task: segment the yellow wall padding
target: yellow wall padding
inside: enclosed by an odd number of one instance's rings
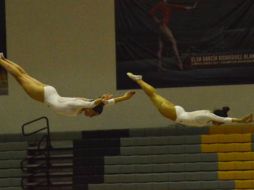
[[[254,171],[250,170],[251,171],[218,171],[218,176],[220,180],[249,180],[254,179]]]
[[[224,144],[226,143],[221,143],[219,144],[201,144],[201,149],[203,153],[209,153],[216,152],[220,153],[225,152],[248,152],[252,151],[252,144],[250,143],[230,143]],[[220,159],[219,161],[221,161]]]
[[[254,161],[233,161],[229,162],[218,162],[218,170],[221,171],[232,171],[237,170],[235,171],[239,170],[237,171],[246,170],[254,170]]]
[[[214,126],[209,128],[209,134],[241,134],[250,133],[254,133],[254,125],[234,125],[230,126]]]
[[[246,190],[247,189],[254,190],[254,180],[236,180],[235,183],[235,188],[238,189],[245,189]]]
[[[218,153],[218,160],[219,162],[228,161],[249,161],[254,160],[254,152],[238,152],[234,153]]]
[[[214,135],[203,135],[201,136],[202,142],[202,144],[217,143],[245,143],[252,142],[252,134],[227,134],[229,135],[221,134],[218,134]]]

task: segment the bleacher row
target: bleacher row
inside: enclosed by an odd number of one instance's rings
[[[254,172],[253,136],[252,134],[254,130],[253,126],[242,126],[232,127],[229,126],[225,127],[203,128],[189,128],[181,127],[171,128],[139,129],[127,131],[121,131],[119,135],[111,131],[105,131],[104,135],[94,132],[84,132],[82,140],[78,140],[74,142],[74,156],[77,160],[74,165],[78,167],[74,172],[76,174],[74,178],[75,184],[89,183],[87,189],[97,190],[118,189],[170,189],[177,190],[240,189],[254,189],[254,182],[253,184]],[[100,156],[102,157],[98,161],[93,158]],[[96,170],[97,166],[103,166],[103,168]],[[84,160],[85,156],[92,159]]]
[[[254,130],[254,126],[217,126],[219,127],[205,128],[169,127],[160,128],[119,130],[91,131],[85,131],[78,135],[69,135],[67,140],[65,134],[60,135],[61,137],[53,138],[53,149],[51,150],[50,157],[51,166],[49,171],[51,184],[50,189],[101,190],[137,190],[141,189],[152,190],[241,190],[239,189],[249,190],[254,189],[254,153],[253,148]],[[29,171],[41,164],[44,160],[44,156],[38,156],[35,158],[31,156],[36,151],[35,147],[22,143],[12,142],[14,143],[1,143],[0,148],[1,152],[0,189],[7,190],[20,190],[20,177],[26,175],[26,189],[47,189],[45,181],[46,175],[45,170],[40,170],[37,174],[32,176],[26,173],[22,173],[19,168],[19,160],[25,157],[32,159],[27,163],[28,171]]]

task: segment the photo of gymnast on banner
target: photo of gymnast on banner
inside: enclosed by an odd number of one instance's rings
[[[3,0],[1,1],[0,2],[0,52],[3,52],[6,56],[6,36],[5,19],[5,1]],[[8,94],[8,88],[7,73],[4,69],[0,67],[0,95],[4,95]]]
[[[142,74],[148,82],[158,88],[171,87],[201,86],[214,85],[245,84],[254,84],[254,1],[250,0],[115,0],[116,39],[117,83],[117,88],[122,89],[135,88],[133,83],[124,77],[126,72],[130,72]]]

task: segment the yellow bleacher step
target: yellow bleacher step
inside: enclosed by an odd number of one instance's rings
[[[218,153],[218,160],[219,162],[234,161],[254,161],[254,152],[232,152],[230,153]]]
[[[238,189],[242,189],[247,190],[245,189],[250,189],[254,190],[254,180],[236,180],[235,183],[235,188]]]
[[[251,143],[252,141],[252,135],[251,133],[247,133],[245,134],[225,134],[207,135],[203,135],[201,136],[202,144],[222,143]]]
[[[219,171],[218,174],[218,179],[223,180],[253,180],[254,178],[254,170],[250,170],[246,171]]]
[[[215,144],[201,144],[201,151],[204,153],[216,153],[231,152],[248,152],[252,151],[252,143],[217,143]]]
[[[254,133],[254,125],[252,124],[247,124],[249,125],[244,124],[240,125],[240,124],[236,125],[220,126],[214,126],[209,128],[209,132],[207,133],[212,134],[241,134],[250,133]]]
[[[218,162],[218,170],[221,171],[227,171],[244,170],[254,170],[254,160],[252,161],[239,161],[223,162]]]

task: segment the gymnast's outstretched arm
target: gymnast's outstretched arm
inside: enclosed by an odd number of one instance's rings
[[[249,123],[253,121],[253,114],[249,114],[240,118],[232,118],[232,122],[237,123]]]
[[[251,114],[249,114],[243,117],[239,118],[222,117],[221,117],[214,114],[212,114],[212,119],[211,119],[214,124],[221,124],[236,123],[249,123],[253,121],[253,115]]]
[[[109,105],[116,103],[117,103],[128,100],[135,94],[135,91],[129,91],[125,93],[121,96],[116,97],[108,96],[106,97],[108,98],[104,98],[103,101],[104,104],[106,105],[110,104]]]
[[[102,104],[102,98],[98,98],[92,101],[87,100],[83,98],[74,98],[73,100],[68,103],[71,106],[78,108],[93,108],[100,104],[101,102]]]

